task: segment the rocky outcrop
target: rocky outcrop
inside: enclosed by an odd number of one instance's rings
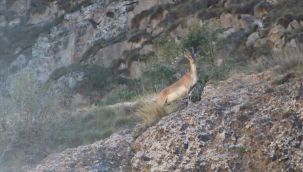
[[[184,37],[192,25],[206,23],[227,29],[223,34],[222,39],[234,39],[234,34],[242,35],[240,39],[246,39],[246,49],[256,49],[265,47],[269,50],[279,50],[285,46],[296,48],[302,41],[302,24],[300,15],[290,13],[283,16],[277,13],[277,9],[281,8],[284,1],[262,1],[258,0],[241,2],[235,1],[213,1],[205,0],[201,1],[195,0],[186,1],[182,0],[176,1],[171,0],[155,1],[144,0],[140,1],[130,0],[126,1],[118,0],[113,1],[91,0],[64,1],[58,0],[43,2],[36,0],[27,1],[23,0],[1,0],[0,19],[0,56],[1,64],[0,73],[5,81],[13,83],[17,75],[27,72],[37,76],[37,82],[46,82],[51,75],[64,67],[76,64],[93,64],[123,73],[130,78],[140,78],[144,69],[138,60],[140,56],[153,53],[153,40],[168,34],[177,39]],[[77,84],[85,83],[83,77],[77,78],[73,77],[86,74],[75,71],[70,71],[77,74],[66,74],[57,80],[59,85],[63,85],[62,80],[72,80]],[[295,7],[291,6],[292,1],[286,4],[296,11]],[[232,52],[240,46],[234,45]]]
[[[297,0],[255,0],[251,1],[225,0],[163,0],[159,1],[143,0],[51,0],[47,1],[37,0],[0,0],[0,103],[14,96],[18,92],[24,92],[16,88],[17,84],[37,90],[45,84],[50,88],[49,95],[61,94],[67,90],[78,101],[71,99],[72,104],[85,106],[95,100],[99,100],[111,91],[115,91],[113,87],[103,88],[110,83],[119,84],[112,79],[120,75],[125,79],[140,79],[147,65],[139,59],[144,55],[152,54],[154,50],[153,41],[165,35],[169,35],[178,41],[187,35],[191,27],[197,24],[208,24],[224,30],[219,35],[219,41],[224,42],[223,51],[218,53],[217,66],[223,66],[229,54],[257,59],[264,54],[284,48],[298,48],[303,41],[303,20],[300,7],[303,3]],[[206,171],[223,169],[232,171],[252,169],[256,171],[274,169],[302,170],[301,134],[302,126],[302,99],[294,98],[302,78],[296,77],[292,78],[287,82],[276,85],[270,73],[248,76],[237,76],[216,86],[208,84],[202,96],[202,101],[192,105],[182,111],[171,115],[165,118],[134,141],[129,135],[115,135],[103,141],[69,150],[48,158],[36,168],[39,172],[47,169],[97,171],[107,170],[99,166],[115,171],[120,170],[124,171],[145,169],[157,171],[161,169],[174,170],[190,170],[205,169]],[[117,141],[116,149],[123,152],[123,158],[116,160],[112,159],[119,153],[107,151],[109,144]],[[21,84],[20,78],[31,78],[32,85]],[[22,109],[15,114],[30,113]],[[134,152],[130,152],[130,143]],[[48,97],[44,94],[40,97]]]
[[[125,2],[114,2],[108,3],[100,1],[83,7],[79,10],[68,13],[60,8],[59,2],[54,2],[48,3],[43,12],[33,12],[33,6],[28,6],[27,13],[29,13],[28,18],[14,27],[9,25],[2,30],[3,37],[1,37],[2,42],[1,46],[4,51],[3,58],[7,59],[10,55],[14,57],[25,56],[28,61],[28,65],[24,68],[18,70],[34,70],[34,73],[43,81],[47,80],[50,74],[55,70],[61,67],[80,62],[84,57],[91,56],[96,50],[107,46],[119,41],[123,40],[123,36],[127,30],[127,14]],[[12,5],[13,10],[18,11],[26,5],[24,1],[15,1]],[[18,52],[8,52],[5,50],[13,50],[18,48]],[[115,15],[110,17],[107,14],[114,11]],[[19,8],[15,7],[14,4],[20,4]],[[47,13],[48,18],[44,18],[44,13]],[[26,53],[29,48],[31,49],[31,53]],[[21,37],[16,37],[17,33]],[[9,30],[9,27],[14,28]],[[14,39],[18,40],[17,43]]]
[[[248,76],[242,75],[234,76],[226,81],[218,83],[217,86],[210,84],[206,86],[199,103],[191,105],[179,112],[170,115],[161,120],[156,126],[150,128],[138,138],[132,143],[136,152],[132,160],[133,168],[139,171],[235,171],[301,171],[303,167],[302,149],[303,143],[302,127],[303,119],[302,97],[298,98],[297,95],[302,78],[288,78],[287,82],[277,85],[275,80],[271,72],[266,72],[261,74]]]
[[[61,153],[52,155],[46,159],[39,165],[34,169],[29,171],[36,172],[48,172],[57,171],[72,172],[95,171],[131,171],[131,158],[133,154],[131,150],[130,145],[133,139],[127,132],[122,133],[112,135],[111,137],[102,141],[95,142],[94,144],[83,146],[77,147],[79,148],[68,149]]]
[[[137,138],[135,140],[130,134],[114,135],[107,139],[89,145],[67,150],[59,154],[49,156],[32,171],[50,171],[54,170],[73,171],[127,171],[131,170],[136,171],[282,171],[303,171],[303,116],[302,77],[292,72],[275,78],[272,70],[263,73],[251,75],[239,74],[217,84],[208,84],[204,90],[201,101],[190,105],[181,111],[173,113],[159,121],[155,126],[151,127]]]

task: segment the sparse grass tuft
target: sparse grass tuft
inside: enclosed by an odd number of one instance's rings
[[[292,49],[284,49],[282,52],[274,54],[275,57],[271,59],[274,61],[270,62],[274,65],[278,65],[280,66],[279,71],[284,72],[289,70],[300,71],[298,70],[303,70],[303,50],[300,46],[300,48]]]
[[[259,61],[250,65],[249,67],[251,71],[255,71],[260,72],[273,67],[277,67],[277,72],[284,73],[288,71],[301,72],[303,71],[303,51],[302,47],[298,47],[300,48],[284,48],[283,50],[273,53],[273,55],[265,58],[260,59]]]
[[[242,146],[238,147],[238,152],[241,154],[245,153],[247,151],[245,146],[244,145],[240,145]]]
[[[135,113],[140,119],[142,119],[144,124],[147,125],[151,125],[158,121],[159,120],[163,117],[167,115],[168,113],[164,107],[157,104],[158,103],[150,102],[142,102],[140,106]]]
[[[178,102],[170,103],[172,104],[162,106],[157,104],[154,100],[156,95],[155,93],[151,94],[148,94],[144,96],[141,96],[138,100],[138,102],[135,109],[135,116],[142,120],[144,126],[150,126],[154,124],[158,121],[163,117],[171,113],[176,111],[176,110],[180,109]]]

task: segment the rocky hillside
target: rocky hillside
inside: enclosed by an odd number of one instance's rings
[[[4,171],[17,171],[31,169],[45,159],[34,171],[139,171],[144,169],[148,171],[175,170],[183,171],[205,169],[205,171],[266,171],[283,169],[293,171],[302,171],[301,147],[302,113],[302,78],[300,77],[302,65],[301,49],[303,40],[303,1],[299,0],[163,0],[157,1],[141,0],[0,0],[0,172],[3,165]],[[143,95],[160,90],[182,76],[187,68],[182,59],[182,52],[185,48],[199,51],[197,61],[199,80],[193,95],[195,103],[165,118],[138,137],[133,138],[139,126],[134,128],[133,107],[107,106],[119,102],[128,101],[126,105]],[[232,72],[255,73],[280,65],[277,69],[254,75],[240,75],[229,77]]]
[[[246,75],[236,75],[225,81],[215,84],[207,84],[201,96],[202,100],[180,111],[163,118],[159,123],[150,128],[137,138],[133,138],[129,131],[118,133],[105,140],[89,145],[67,150],[61,153],[50,156],[32,171],[116,171],[140,171],[299,171],[303,171],[303,130],[302,126],[303,118],[303,79],[301,74],[288,73],[277,77],[271,70],[260,74]]]
[[[145,71],[146,59],[151,54],[155,53],[155,41],[168,35],[179,42],[190,32],[190,28],[196,24],[207,23],[211,27],[224,29],[219,36],[223,45],[217,56],[227,62],[226,55],[237,56],[239,61],[251,58],[257,59],[261,56],[268,55],[274,50],[278,51],[283,47],[297,47],[302,41],[302,2],[298,0],[285,1],[281,0],[272,1],[250,0],[241,1],[233,0],[219,0],[213,1],[205,0],[175,1],[171,0],[155,1],[142,0],[138,1],[131,0],[127,1],[117,0],[112,1],[94,0],[82,0],[72,1],[54,0],[42,2],[35,0],[28,1],[24,0],[1,0],[0,26],[1,32],[0,44],[1,80],[6,82],[1,88],[12,92],[14,82],[18,76],[27,73],[34,75],[37,84],[53,81],[59,90],[64,86],[93,100],[98,99],[106,94],[105,90],[112,90],[100,82],[105,79],[112,83],[116,81],[104,76],[92,76],[94,72],[105,73],[110,72],[116,77],[132,79],[141,77]]]

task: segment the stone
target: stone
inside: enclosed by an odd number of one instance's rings
[[[246,43],[246,47],[247,45],[249,47],[254,45],[258,39],[260,39],[259,33],[257,32],[253,32],[255,33],[250,34],[247,39]]]
[[[300,24],[297,20],[294,20],[290,22],[286,30],[289,31],[297,30],[298,29],[302,28],[302,26]]]
[[[63,171],[101,171],[131,171],[131,162],[132,152],[130,148],[130,142],[132,141],[132,137],[127,134],[127,132],[122,132],[119,134],[115,134],[107,139],[93,143],[93,144],[82,146],[75,148],[68,149],[63,152],[59,154],[55,154],[51,155],[47,158],[40,164],[29,172],[40,172]]]
[[[129,77],[132,79],[137,79],[141,77],[142,75],[141,63],[137,61],[133,61],[130,65],[129,70]]]
[[[5,27],[7,26],[7,22],[5,18],[5,16],[0,15],[0,28]]]
[[[173,113],[159,121],[156,125],[149,128],[132,143],[136,148],[134,157],[132,159],[132,166],[135,171],[168,171],[172,170],[177,171],[197,171],[201,170],[208,171],[214,170],[235,171],[241,169],[241,171],[273,171],[288,170],[291,163],[294,169],[303,169],[302,158],[302,150],[297,149],[295,145],[300,146],[300,141],[303,136],[302,127],[297,128],[295,125],[302,125],[302,121],[295,120],[299,123],[291,122],[293,119],[289,118],[283,119],[282,110],[287,107],[295,112],[294,119],[298,119],[303,110],[300,105],[296,106],[299,102],[294,101],[291,95],[301,88],[300,83],[303,81],[301,76],[289,82],[282,84],[280,88],[287,89],[281,94],[277,89],[273,88],[273,91],[265,93],[265,89],[272,87],[271,82],[272,78],[275,74],[271,71],[267,71],[262,73],[250,75],[237,74],[225,81],[221,81],[215,85],[211,84],[207,84],[202,94],[200,102],[190,105],[186,108],[178,112]]]
[[[223,13],[220,17],[220,22],[222,27],[224,28],[228,28],[233,27],[233,21],[235,17],[234,15],[233,17],[233,15],[229,13],[225,14]]]
[[[233,33],[236,32],[235,28],[229,28],[229,29],[223,32],[218,34],[218,39],[225,39]]]
[[[284,42],[282,38],[281,40],[283,33],[284,35],[285,29],[283,26],[279,25],[276,25],[274,26],[270,29],[268,34],[267,37],[267,38],[272,44],[273,45],[272,48],[279,49],[281,49],[283,45]]]

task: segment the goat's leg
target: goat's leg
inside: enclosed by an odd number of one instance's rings
[[[191,89],[188,94],[188,104],[192,103],[191,98],[192,98],[192,94],[194,90],[195,89]]]
[[[187,92],[187,103],[188,105],[191,104],[191,92]]]

